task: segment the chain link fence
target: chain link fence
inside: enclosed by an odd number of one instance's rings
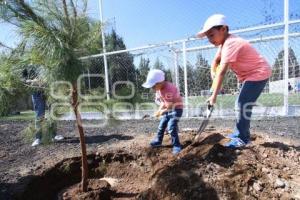
[[[151,113],[156,107],[153,102],[154,98],[154,94],[152,90],[144,89],[141,85],[146,79],[147,74],[150,69],[156,68],[165,71],[167,80],[176,84],[180,90],[185,102],[185,116],[190,117],[194,117],[201,116],[205,102],[211,93],[210,90],[212,82],[210,75],[210,63],[216,51],[215,47],[208,45],[203,41],[194,40],[180,43],[162,45],[155,47],[144,48],[137,50],[114,54],[107,56],[108,64],[109,95],[113,99],[119,102],[119,107],[115,111],[128,113],[130,107],[130,113],[134,113],[134,117],[142,118],[147,113],[147,109]],[[263,93],[258,101],[255,113],[262,115],[282,115],[284,106],[284,88],[283,35],[273,35],[249,39],[252,44],[268,61],[272,67],[273,73]],[[289,85],[288,99],[290,115],[299,115],[300,100],[299,95],[300,74],[299,67],[299,50],[300,34],[295,34],[290,36],[289,59],[289,77],[288,81]],[[85,83],[83,94],[87,94],[99,96],[101,100],[106,98],[105,86],[105,79],[103,63],[103,56],[95,58],[90,58],[86,60],[88,68],[87,72],[84,76]],[[217,106],[217,115],[222,116],[232,115],[234,110],[236,100],[240,86],[233,72],[229,71],[223,84]],[[202,43],[199,47],[194,43]],[[186,45],[185,49],[181,47]]]
[[[151,115],[156,108],[153,91],[145,89],[141,86],[146,79],[148,71],[155,68],[165,71],[166,79],[177,85],[184,99],[185,106],[184,117],[198,117],[203,115],[206,100],[211,93],[210,65],[217,49],[205,39],[188,38],[181,40],[168,42],[131,49],[123,49],[105,54],[108,66],[108,72],[105,72],[104,63],[104,54],[94,55],[82,58],[87,70],[82,79],[82,96],[91,98],[93,102],[106,102],[108,93],[112,104],[109,108],[121,118],[141,118],[147,115]],[[283,8],[283,2],[261,1],[265,11],[261,22],[253,22],[237,23],[239,27],[231,32],[248,40],[267,60],[272,67],[272,75],[263,93],[258,100],[253,112],[258,116],[300,115],[300,46],[300,18],[297,12],[297,0],[290,0],[290,20],[284,23]],[[218,99],[215,116],[224,117],[234,116],[235,105],[240,85],[233,72],[229,71],[223,83]],[[285,71],[284,56],[287,52],[285,48],[285,41],[288,41],[288,72]],[[108,86],[106,90],[105,84],[107,78]],[[235,6],[231,3],[225,6]],[[289,28],[287,33],[285,27]],[[242,9],[237,6],[237,10]]]

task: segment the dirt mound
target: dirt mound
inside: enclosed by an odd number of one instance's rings
[[[80,158],[63,161],[47,171],[34,178],[28,185],[21,197],[27,198],[31,191],[35,191],[35,197],[43,197],[43,199],[55,199],[44,189],[49,185],[60,185],[54,189],[48,187],[48,192],[59,194],[61,199],[134,199],[147,200],[168,199],[172,200],[227,199],[298,199],[300,185],[299,174],[300,154],[299,147],[277,142],[269,141],[255,134],[252,138],[252,144],[242,149],[232,150],[221,145],[228,140],[223,135],[223,131],[216,131],[204,132],[197,140],[193,140],[196,132],[190,131],[182,133],[181,140],[184,150],[178,155],[173,157],[170,137],[166,136],[161,148],[151,148],[147,146],[152,136],[139,136],[134,140],[121,143],[109,150],[105,147],[99,148],[97,153],[89,156],[89,175],[91,180],[88,193],[81,194],[78,189],[78,185],[73,184],[80,181]],[[108,180],[114,180],[113,183],[99,179],[104,177]],[[71,176],[73,180],[62,184],[62,180],[70,180]],[[68,192],[58,192],[67,187]],[[49,182],[50,178],[54,181]]]
[[[80,184],[76,184],[72,186],[65,189],[58,194],[59,200],[79,200],[77,199],[86,200],[93,200],[98,199],[105,200],[109,200],[114,192],[109,188],[111,188],[110,184],[106,181],[97,179],[89,179],[88,182],[88,192],[84,193],[81,192],[80,188]]]
[[[258,199],[289,199],[298,195],[294,192],[300,189],[299,183],[293,188],[289,183],[293,182],[293,175],[298,174],[299,179],[299,170],[296,165],[299,165],[299,148],[283,144],[278,142],[272,143],[264,143],[261,137],[252,136],[252,145],[242,149],[232,150],[221,145],[227,140],[219,133],[207,133],[199,137],[197,141],[186,147],[182,153],[176,158],[156,171],[151,178],[151,187],[139,194],[138,199],[176,199],[180,200],[187,199]]]
[[[151,187],[139,194],[138,199],[172,199],[176,200],[189,199],[218,199],[218,195],[213,185],[209,184],[203,178],[203,174],[209,174],[212,170],[211,166],[207,165],[209,163],[218,163],[224,166],[228,166],[232,164],[235,157],[234,151],[224,147],[220,144],[225,140],[223,136],[217,133],[212,134],[204,134],[199,137],[197,141],[184,141],[190,144],[182,151],[178,157],[174,157],[167,165],[159,166],[161,167],[155,166],[154,168],[158,167],[151,176]]]

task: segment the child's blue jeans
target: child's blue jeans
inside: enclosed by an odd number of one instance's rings
[[[37,131],[35,137],[37,139],[41,139],[41,126],[43,119],[44,121],[45,113],[45,99],[44,95],[42,91],[35,91],[34,93],[33,91],[32,98],[33,106],[35,113],[35,128]]]
[[[245,81],[242,86],[237,100],[238,112],[238,117],[236,125],[236,130],[234,131],[238,131],[238,137],[243,140],[246,144],[250,141],[250,122],[252,113],[252,109],[254,104],[262,92],[268,80],[267,78],[266,80],[258,81]]]
[[[178,133],[178,122],[183,113],[183,109],[174,109],[174,110],[164,113],[162,117],[161,118],[158,128],[157,136],[156,140],[161,143],[163,139],[165,130],[167,128],[168,133],[170,134],[172,139],[172,143],[173,147],[175,146],[180,147],[180,143]]]

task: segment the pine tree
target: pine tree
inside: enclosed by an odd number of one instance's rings
[[[82,171],[81,190],[86,193],[87,187],[88,170],[85,139],[84,136],[84,130],[82,124],[81,116],[78,110],[79,102],[77,79],[85,70],[85,65],[78,59],[82,56],[87,55],[92,48],[98,48],[95,44],[99,39],[100,23],[96,29],[95,24],[91,22],[86,12],[86,0],[77,3],[83,6],[83,9],[78,9],[72,0],[68,1],[64,0],[59,1],[45,0],[30,1],[30,4],[22,0],[16,1],[6,1],[6,4],[0,4],[0,18],[6,22],[15,25],[20,33],[20,42],[15,49],[13,49],[10,56],[11,66],[23,68],[31,64],[42,67],[47,72],[44,80],[49,86],[56,81],[66,81],[72,84],[70,103],[76,118],[76,125],[79,133],[82,157]]]

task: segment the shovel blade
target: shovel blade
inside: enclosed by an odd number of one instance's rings
[[[209,120],[213,110],[213,106],[209,105],[208,104],[207,110],[207,114],[205,118],[202,122],[197,132],[197,134],[198,134],[202,133],[205,129],[209,122]]]

